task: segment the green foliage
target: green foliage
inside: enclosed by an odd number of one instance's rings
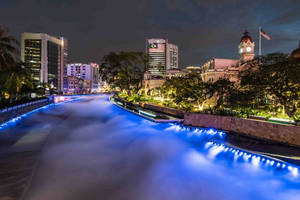
[[[161,88],[161,92],[163,96],[183,110],[190,111],[193,109],[193,105],[195,104],[198,106],[202,106],[203,102],[204,102],[209,94],[208,87],[209,83],[204,83],[201,78],[200,74],[196,73],[191,73],[181,77],[172,77],[171,79],[167,79]]]
[[[160,93],[165,100],[160,104],[170,107],[174,107],[188,111],[193,111],[197,106],[206,105],[206,110],[202,111],[204,113],[241,117],[260,116],[266,119],[271,117],[292,118],[296,121],[300,121],[300,63],[292,59],[287,55],[279,53],[275,53],[263,57],[257,58],[242,65],[243,70],[239,75],[240,81],[236,83],[231,82],[226,79],[220,79],[213,83],[209,82],[205,84],[201,79],[200,74],[195,73],[180,77],[174,77],[166,80],[164,84],[160,89]],[[215,102],[212,105],[209,101]]]
[[[19,55],[18,48],[18,41],[11,36],[9,36],[9,31],[4,27],[0,25],[0,97],[1,101],[5,101],[5,95],[9,95],[10,102],[17,100],[22,97],[26,96],[29,97],[32,91],[33,87],[33,82],[30,73],[28,69],[24,67],[23,63],[20,62],[18,57]]]
[[[210,84],[208,90],[210,94],[210,97],[215,96],[216,100],[217,100],[216,102],[215,109],[220,109],[220,108],[225,106],[225,105],[229,106],[228,105],[232,104],[232,94],[234,94],[238,91],[235,87],[233,82],[232,82],[227,79],[220,79],[215,82]],[[238,97],[240,96],[235,96]]]
[[[293,60],[287,55],[279,53],[274,53],[261,58],[261,60],[254,60],[246,64],[246,69],[240,73],[241,83],[241,90],[253,94],[248,96],[248,102],[253,102],[257,106],[259,105],[264,106],[265,109],[273,110],[276,112],[279,108],[283,107],[286,114],[291,118],[295,118],[296,114],[299,109],[300,105],[300,63]]]
[[[11,98],[13,97],[17,98],[21,94],[27,93],[28,95],[28,90],[30,91],[33,87],[31,76],[28,70],[23,65],[19,64],[16,64],[12,66],[3,70],[0,76],[2,81],[3,81],[2,88],[2,92],[5,92],[9,94]]]
[[[149,102],[179,109],[186,111],[192,111],[204,109],[200,112],[205,113],[221,115],[242,117],[259,116],[265,119],[273,117],[293,118],[296,122],[300,122],[300,63],[292,59],[287,55],[279,53],[272,54],[249,61],[241,66],[244,70],[239,73],[240,82],[235,83],[231,82],[227,79],[220,79],[215,82],[203,82],[200,73],[190,73],[183,76],[167,79],[161,88],[154,90],[142,95],[137,92],[141,86],[142,71],[134,71],[135,67],[144,62],[137,61],[134,52],[122,52],[119,54],[111,53],[103,60],[107,61],[102,70],[105,80],[126,92],[119,94],[125,99],[132,102]],[[131,95],[130,90],[136,91]]]
[[[102,80],[106,81],[112,88],[118,88],[122,91],[126,91],[130,95],[131,91],[138,92],[142,86],[143,76],[149,59],[145,53],[141,52],[122,52],[118,53],[112,52],[107,55],[103,57],[103,62],[100,68],[100,73]]]
[[[16,39],[9,35],[9,30],[3,26],[0,26],[0,71],[8,68],[18,62],[18,56],[19,54],[18,49],[17,47],[19,43],[18,42]]]

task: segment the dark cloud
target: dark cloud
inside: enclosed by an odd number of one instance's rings
[[[298,6],[298,7],[290,11],[286,12],[283,14],[275,18],[268,23],[272,24],[277,25],[287,24],[291,24],[296,22],[300,22],[300,14],[299,9],[300,11],[300,6]]]
[[[69,40],[69,53],[71,62],[101,61],[101,57],[110,51],[129,50],[145,51],[145,39],[151,37],[166,37],[171,42],[179,45],[180,53],[180,66],[200,64],[212,57],[222,57],[237,58],[237,45],[244,30],[248,29],[253,39],[257,41],[259,25],[263,25],[264,29],[270,34],[273,40],[264,43],[264,52],[280,51],[289,52],[297,46],[297,41],[300,37],[299,14],[298,10],[300,6],[299,0],[274,1],[248,0],[133,0],[124,1],[120,0],[29,0],[1,0],[0,13],[1,22],[9,27],[14,35],[19,38],[22,32],[43,32],[57,36],[66,36]]]

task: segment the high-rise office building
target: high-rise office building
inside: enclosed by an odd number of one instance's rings
[[[25,65],[25,66],[30,68],[34,79],[39,82],[43,83],[47,83],[54,88],[57,92],[61,93],[63,89],[63,83],[64,71],[66,71],[66,65],[68,53],[67,44],[67,39],[62,37],[58,38],[48,35],[44,33],[23,33],[21,37],[21,58]]]
[[[63,58],[61,61],[62,61],[61,65],[64,67],[63,70],[63,77],[66,77],[67,75],[67,71],[68,55],[68,40],[65,38],[62,37],[60,38],[62,42],[62,49],[61,54]]]
[[[167,55],[166,62],[167,60],[166,70],[169,70],[178,69],[178,46],[173,44],[168,43],[167,46]]]
[[[166,72],[166,70],[174,69],[178,69],[178,46],[168,43],[168,39],[147,39],[146,42],[146,52],[147,54],[150,58],[150,62],[149,62],[147,71],[151,74],[155,76],[165,76]]]

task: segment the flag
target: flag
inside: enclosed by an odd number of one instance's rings
[[[261,29],[260,30],[260,34],[266,38],[268,40],[272,39]]]

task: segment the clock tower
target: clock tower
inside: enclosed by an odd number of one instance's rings
[[[240,61],[245,62],[253,59],[254,57],[254,51],[255,43],[253,42],[251,36],[250,38],[249,33],[246,29],[242,38],[241,38],[239,46],[238,45],[239,57]]]

